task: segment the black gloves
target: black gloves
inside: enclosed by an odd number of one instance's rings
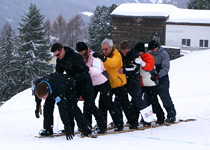
[[[64,128],[66,135],[66,139],[68,140],[72,140],[74,136],[74,130],[73,132],[70,125],[66,125]]]
[[[156,81],[154,80],[158,80],[159,76],[158,74],[155,74],[151,76],[151,80]]]
[[[41,117],[39,116],[42,115],[42,113],[41,104],[37,104],[35,112],[36,119],[37,118]]]
[[[35,113],[36,118],[39,118],[40,117],[39,113],[39,109],[38,111],[36,108]]]
[[[93,57],[98,58],[100,58],[104,63],[106,61],[107,57],[97,52],[95,52],[94,54],[93,52]]]

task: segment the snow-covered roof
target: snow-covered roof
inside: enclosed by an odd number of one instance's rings
[[[128,16],[147,16],[164,17],[168,17],[170,11],[171,11],[178,8],[172,5],[164,4],[154,4],[136,3],[124,3],[117,7],[111,14],[111,15]]]
[[[156,4],[136,3],[124,3],[117,7],[111,14],[111,15],[124,16],[131,16],[150,17],[169,17],[167,21],[167,22],[174,23],[193,23],[210,24],[210,10],[203,10],[185,9],[181,9],[169,4]]]
[[[210,24],[210,10],[203,10],[187,9],[178,9],[175,11],[171,12],[171,13],[168,20],[167,21],[167,22],[178,23],[195,23]]]

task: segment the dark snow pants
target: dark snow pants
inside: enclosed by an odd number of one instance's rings
[[[53,116],[55,101],[56,100],[47,98],[45,101],[43,109],[43,115],[44,119],[43,117],[44,121],[43,119],[44,123],[43,121],[44,125],[43,124],[44,128],[44,129],[48,129],[53,128],[53,120],[54,122],[53,118],[54,118]]]
[[[148,106],[151,105],[152,105],[153,111],[157,116],[157,119],[160,121],[164,121],[165,117],[164,116],[164,112],[158,100],[157,95],[157,87],[155,86],[151,87],[143,87],[143,93],[146,95],[144,96],[146,100]]]
[[[106,82],[100,85],[94,86],[94,95],[95,99],[99,91],[100,93],[99,104],[99,108],[103,114],[104,117],[107,124],[107,112],[109,109],[109,112],[116,127],[118,128],[122,128],[123,126],[123,121],[121,117],[121,111],[118,110],[114,102],[112,100],[111,87],[109,81]]]
[[[159,95],[165,109],[166,109],[167,113],[167,118],[174,117],[176,116],[176,111],[170,95],[169,90],[170,83],[169,80],[168,76],[169,75],[165,76],[164,77],[159,79],[159,85],[157,86],[158,90],[158,95]]]
[[[95,102],[94,95],[94,91],[92,83],[92,81],[89,75],[87,75],[86,80],[82,80],[84,81],[79,83],[76,82],[76,87],[77,97],[82,96],[84,100],[84,103],[83,112],[88,121],[92,124],[92,116],[93,114],[95,118],[100,130],[105,130],[107,126],[103,115],[101,111],[96,107]]]
[[[130,95],[132,99],[131,100],[131,104],[136,114],[137,119],[138,121],[140,110],[144,109],[147,106],[145,101],[142,98],[142,89],[141,85],[140,76],[139,74],[133,74],[135,75],[127,76],[127,88],[128,92]]]
[[[119,110],[123,110],[128,121],[131,126],[138,126],[138,122],[135,111],[131,108],[134,108],[132,107],[128,98],[128,93],[126,87],[126,85],[123,85],[125,86],[114,88],[113,87],[112,92],[115,96],[115,102],[117,106],[117,107]],[[121,112],[121,118],[123,121],[123,117]]]
[[[65,98],[58,103],[57,103],[59,110],[59,114],[60,112],[61,119],[64,125],[71,125],[72,131],[74,131],[74,119],[75,119],[80,130],[84,135],[92,133],[91,132],[91,126],[89,122],[81,111],[79,107],[77,105],[77,98],[76,93],[74,88],[73,87],[68,89],[72,89],[70,90],[66,93],[65,97],[68,97],[66,98]]]

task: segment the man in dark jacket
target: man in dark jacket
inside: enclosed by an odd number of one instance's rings
[[[120,47],[120,52],[122,56],[123,64],[123,73],[127,74],[126,75],[127,81],[127,87],[128,93],[132,96],[131,103],[136,114],[137,120],[139,119],[139,114],[142,109],[146,108],[146,102],[142,99],[141,94],[142,96],[142,91],[140,77],[140,71],[139,73],[140,68],[140,64],[135,63],[135,59],[139,56],[137,52],[133,50],[131,50],[129,42],[126,40],[125,40],[121,42]]]
[[[176,120],[176,111],[170,95],[169,90],[170,83],[168,74],[170,66],[170,58],[168,54],[160,45],[157,41],[153,40],[151,40],[148,44],[148,50],[150,50],[149,53],[154,57],[157,74],[154,76],[152,78],[153,81],[158,80],[159,80],[159,85],[157,86],[158,90],[158,94],[163,103],[163,105],[167,112],[167,117],[166,122],[170,122],[168,123],[175,122]]]
[[[54,73],[51,74],[43,77],[36,80],[35,87],[35,99],[37,104],[36,108],[36,117],[39,118],[39,113],[38,111],[41,106],[40,106],[42,98],[43,99],[45,99],[44,112],[44,130],[40,131],[40,135],[45,136],[49,136],[53,134],[53,130],[51,125],[53,124],[53,119],[52,115],[51,115],[54,109],[54,105],[56,101],[58,106],[61,119],[64,125],[64,129],[66,134],[67,141],[73,139],[74,133],[74,127],[71,126],[71,121],[75,118],[82,133],[82,135],[87,136],[91,134],[91,127],[89,123],[86,119],[77,105],[76,93],[75,88],[75,81],[70,79],[67,75],[64,74]]]
[[[77,53],[72,49],[68,47],[63,47],[60,43],[56,43],[52,46],[51,50],[56,58],[57,56],[56,65],[56,72],[61,73],[65,71],[68,76],[76,81],[76,87],[77,97],[82,96],[84,100],[84,114],[87,119],[90,123],[92,123],[92,119],[91,115],[93,114],[96,120],[100,131],[97,133],[105,133],[107,125],[103,116],[99,109],[96,107],[94,99],[94,92],[92,83],[89,72],[89,69],[85,64],[81,55]]]

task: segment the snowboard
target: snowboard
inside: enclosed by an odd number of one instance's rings
[[[155,123],[150,125],[146,125],[140,124],[139,125],[137,129],[129,129],[129,124],[125,124],[123,130],[121,131],[114,131],[114,127],[113,126],[107,127],[107,132],[102,134],[94,134],[89,137],[92,138],[97,138],[99,136],[109,135],[113,134],[117,134],[131,132],[140,130],[144,130],[148,129],[161,127],[164,126],[170,126],[172,125],[181,123],[186,122],[196,121],[196,119],[179,119],[179,120],[172,123],[156,124]],[[36,138],[51,138],[56,137],[65,136],[65,134],[61,132],[56,132],[58,133],[53,133],[53,135],[49,136],[44,136],[38,135],[34,137]],[[77,131],[73,133],[75,134],[75,135],[80,133],[81,132]],[[95,132],[94,128],[93,130],[92,128],[92,132]],[[82,135],[81,137],[83,138]]]

